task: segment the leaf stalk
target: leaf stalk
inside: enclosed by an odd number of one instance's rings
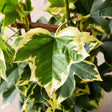
[[[65,0],[65,5],[67,18],[67,22],[68,26],[71,26],[70,19],[70,15],[69,4],[69,0]]]

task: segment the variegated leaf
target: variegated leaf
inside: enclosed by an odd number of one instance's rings
[[[68,27],[58,33],[55,37],[50,34],[47,30],[40,28],[33,29],[26,33],[26,34],[22,40],[21,41],[18,47],[15,58],[15,61],[28,61],[31,69],[32,73],[31,79],[38,82],[39,85],[45,88],[49,96],[52,97],[52,94],[60,87],[64,84],[67,79],[69,75],[69,70],[72,63],[76,63],[82,61],[88,56],[89,56],[88,52],[89,52],[98,44],[89,39],[90,37],[94,39],[96,39],[88,34],[87,34],[80,32],[77,28],[73,27]],[[89,45],[85,47],[85,43],[90,43],[90,47]],[[88,50],[88,51],[86,50],[87,48]]]
[[[72,95],[75,89],[75,81],[74,76],[72,72],[71,71],[67,79],[63,85],[53,94],[52,101],[50,98],[48,101],[51,106],[52,106],[53,110],[58,109],[60,107],[60,103],[67,99],[68,98]]]
[[[6,66],[5,62],[4,55],[1,49],[0,50],[0,77],[1,77],[5,80],[7,81],[6,72]]]
[[[102,80],[98,71],[96,67],[92,62],[88,61],[83,61],[79,63],[75,63],[71,65],[71,69],[73,72],[75,74],[83,80],[86,81],[94,81],[95,80],[102,81]]]

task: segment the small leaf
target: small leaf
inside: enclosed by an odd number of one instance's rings
[[[5,61],[11,65],[13,64],[13,58],[15,51],[7,42],[6,44],[2,38],[0,38],[0,49],[2,49],[4,55]]]
[[[104,82],[99,82],[99,83],[103,89],[107,92],[111,92],[112,90],[112,75],[105,75],[102,77],[103,81]]]
[[[112,65],[109,64],[105,62],[99,66],[98,65],[98,69],[101,75],[101,77],[105,76],[106,73],[110,73],[112,70]]]
[[[65,1],[63,0],[48,0],[51,4],[50,3],[50,7],[64,7],[65,5]],[[69,3],[74,3],[76,1],[74,0],[69,0]]]
[[[64,7],[64,0],[47,0],[51,3],[50,7]]]
[[[102,81],[102,80],[98,71],[95,65],[92,63],[88,61],[83,61],[79,63],[76,63],[72,64],[70,69],[72,70],[74,74],[75,74],[80,78],[83,80],[87,81],[91,81],[95,80]]]
[[[6,70],[6,65],[4,57],[4,55],[1,49],[0,50],[0,77],[1,77],[5,80],[7,81]]]
[[[93,0],[76,0],[75,5],[76,9],[75,7],[74,11],[82,14],[85,15],[89,14],[93,3],[95,1]]]
[[[22,69],[21,67],[21,63],[20,66],[17,66],[17,64],[14,64],[12,68],[10,65],[7,65],[7,77],[8,81],[7,82],[3,80],[1,80],[0,85],[0,93],[2,93],[3,100],[3,104],[7,103],[7,104],[12,102],[14,100],[14,96],[17,96],[15,95],[19,92],[18,91],[15,85],[19,77],[20,73],[22,72],[24,67],[24,65]],[[21,72],[20,72],[20,70],[21,68]]]
[[[48,23],[47,19],[43,16],[42,16],[35,22],[40,23],[48,24]]]
[[[93,14],[91,14],[91,18],[94,20],[94,24],[99,25],[105,30],[107,34],[110,34],[110,30],[109,21],[104,18],[100,16],[96,16],[99,14],[95,13]]]
[[[31,3],[31,0],[25,0],[25,10],[28,11],[32,11],[33,7],[32,9]]]
[[[75,104],[75,98],[73,94],[71,96],[61,103],[61,104],[65,111],[66,109],[67,111],[71,109],[72,109]]]
[[[107,41],[103,43],[101,47],[102,48],[101,51],[103,52],[104,56],[105,59],[107,63],[112,64],[112,60],[111,62],[112,58],[112,41]]]
[[[2,79],[1,78],[0,87],[0,93],[2,93],[7,89],[11,87],[9,86],[13,84],[10,84],[13,83],[12,78],[13,77],[15,77],[12,75],[15,75],[10,73],[18,66],[15,64],[14,64],[12,68],[11,66],[7,64],[7,72],[6,72],[8,80],[10,83],[9,83]]]
[[[109,36],[110,32],[110,27],[109,23],[110,24],[108,20],[107,21],[106,16],[108,19],[111,15],[112,17],[112,9],[111,11],[112,7],[112,1],[110,0],[104,0],[106,1],[102,0],[77,0],[74,4],[76,8],[73,9],[72,12],[75,13],[73,12],[84,15],[85,16],[90,15],[90,17],[86,20],[86,24],[85,25],[93,24],[101,26],[105,31],[108,36]],[[84,20],[83,18],[82,21]],[[84,25],[83,27],[85,27]],[[89,20],[91,21],[88,21]]]
[[[14,86],[8,89],[4,92],[3,93],[2,95],[3,99],[3,105],[6,104],[8,104],[12,102],[19,91],[14,87],[16,86]]]
[[[5,15],[4,24],[6,26],[14,22],[16,19],[20,19],[20,17],[16,9],[18,6],[18,1],[17,0],[13,0],[7,1],[5,0],[4,3],[3,7],[2,8],[2,13]]]
[[[23,38],[24,37],[17,37],[17,38],[13,40],[12,48],[13,47],[14,48],[18,46],[20,42]]]
[[[73,93],[75,89],[75,83],[74,76],[72,72],[71,71],[67,79],[63,85],[58,89],[57,90],[53,95],[52,97],[52,101],[51,99],[49,100],[48,101],[51,106],[52,106],[53,110],[54,110],[59,107],[60,103],[64,101],[70,97]]]
[[[103,90],[98,83],[99,82],[91,82],[89,83],[90,91],[90,95],[84,94],[78,97],[77,96],[75,102],[76,100],[76,105],[80,106],[78,107],[83,107],[83,109],[89,111],[94,109],[98,109],[100,104],[102,104],[103,99],[104,95],[104,91]]]

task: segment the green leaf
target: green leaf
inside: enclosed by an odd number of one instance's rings
[[[102,1],[104,0],[77,0],[74,4],[76,8],[73,10],[72,9],[73,14],[75,12],[81,14],[85,16],[90,15],[90,17],[83,22],[87,21],[85,22],[89,24],[87,25],[92,24],[94,25],[95,24],[100,26],[105,30],[107,35],[111,34],[110,33],[110,27],[109,23],[110,25],[109,21],[104,17],[108,17],[107,18],[111,16],[112,16],[112,9],[111,11],[112,7],[112,1],[108,0]],[[83,21],[85,18],[82,19],[82,20]],[[90,21],[87,20],[89,19]],[[84,25],[83,27],[85,27]]]
[[[73,108],[68,112],[83,112],[81,107],[80,107],[77,105],[73,106]]]
[[[28,11],[32,11],[33,7],[32,9],[31,3],[31,0],[25,0],[25,10]]]
[[[26,89],[30,81],[31,73],[29,66],[26,66],[24,69],[23,73],[21,75],[18,80],[16,84],[16,86],[23,95],[26,96],[27,90],[29,89]]]
[[[102,81],[102,80],[98,71],[95,65],[89,61],[81,61],[83,62],[75,63],[72,64],[70,69],[72,70],[74,74],[75,74],[83,80],[87,81],[91,81],[95,80]]]
[[[82,80],[77,76],[75,74],[76,85],[75,96],[79,96],[84,94],[88,94],[89,96],[90,92],[90,91],[88,83]]]
[[[106,1],[100,0],[94,0],[94,2],[91,9],[91,13],[92,13],[96,12],[94,13],[98,12],[99,14],[99,16],[112,16],[112,1],[110,0],[104,0]]]
[[[50,7],[64,7],[65,5],[65,1],[63,0],[48,0],[51,4],[50,3]],[[69,3],[73,3],[77,0],[69,0]]]
[[[57,24],[56,25],[60,23],[60,18],[51,17],[49,21],[48,20],[48,24],[55,24],[53,25]]]
[[[2,12],[3,7],[5,3],[4,0],[0,0],[0,12]]]
[[[46,107],[44,106],[48,106],[48,102],[47,101],[49,98],[44,88],[41,88],[37,83],[33,82],[30,82],[28,83],[20,85],[22,84],[19,85],[19,84],[16,86],[20,88],[19,89],[22,94],[20,94],[20,95],[22,99],[23,106],[22,107],[22,111],[26,111],[30,112],[30,110],[34,111],[34,112],[39,109],[39,110],[43,109],[42,110]],[[26,88],[24,90],[23,88],[22,92],[20,87],[23,86]],[[27,79],[26,77],[25,81]],[[38,109],[37,107],[38,104]]]
[[[72,95],[75,89],[75,82],[74,75],[70,70],[70,73],[67,79],[63,85],[55,92],[55,94],[53,98],[56,97],[56,99],[53,99],[53,100],[56,106],[56,104],[59,104],[66,99]],[[69,86],[68,87],[68,85],[69,85]],[[64,91],[64,92],[63,93],[63,91]],[[55,95],[56,95],[56,96],[55,97]]]
[[[14,48],[18,46],[20,42],[20,41],[24,38],[20,36],[21,37],[17,37],[15,40],[14,38],[12,46]]]
[[[48,24],[48,23],[47,19],[43,16],[42,16],[35,22],[40,23]]]
[[[66,109],[67,111],[71,109],[72,109],[75,104],[75,98],[73,94],[69,97],[69,98],[62,102],[61,104],[65,111]]]
[[[112,64],[112,60],[111,62],[112,58],[112,41],[107,41],[103,43],[101,47],[102,48],[101,52],[102,51],[104,55],[104,57],[107,63]]]
[[[109,21],[108,21],[104,18],[100,16],[97,15],[97,13],[93,13],[95,14],[91,14],[91,17],[96,25],[98,25],[102,26],[102,28],[107,32],[105,33],[110,34],[110,30]]]
[[[84,94],[75,98],[77,99],[74,101],[76,101],[76,105],[80,106],[78,107],[83,107],[84,110],[89,111],[94,109],[98,109],[99,107],[100,104],[101,106],[103,99],[104,95],[104,91],[103,90],[98,83],[99,82],[90,82],[89,85],[90,91],[90,95]]]
[[[91,99],[90,99],[88,95],[84,94],[86,95],[82,95],[78,97],[77,97],[75,101],[76,101],[76,105],[80,106],[78,107],[83,107],[83,109],[90,110],[96,109],[96,107],[95,106],[90,104]]]
[[[64,0],[47,0],[51,3],[50,7],[64,7]]]
[[[111,11],[112,7],[112,1],[108,0],[105,1],[101,0],[94,0],[94,2],[91,9],[91,18],[97,23],[95,24],[101,25],[104,30],[105,28],[106,33],[109,34],[110,32],[110,28],[109,23],[105,18],[105,17],[109,17],[112,16],[112,9]]]
[[[12,65],[13,63],[13,58],[15,51],[12,47],[1,38],[0,39],[0,49],[2,49],[5,59],[6,62]]]
[[[55,109],[58,108],[61,102],[62,102],[69,98],[73,93],[75,89],[75,83],[74,76],[72,72],[71,71],[67,79],[63,85],[53,94],[52,99],[53,100],[49,99],[48,101],[51,106],[53,109],[53,110],[57,110]]]
[[[112,65],[109,64],[105,62],[99,66],[98,65],[98,69],[100,73],[101,77],[105,76],[106,73],[111,73],[112,69]]]
[[[67,79],[69,75],[69,69],[71,64],[79,62],[83,60],[88,56],[89,56],[88,52],[90,52],[98,43],[93,42],[94,38],[87,33],[80,32],[77,28],[73,27],[68,27],[61,31],[54,37],[48,31],[44,29],[39,28],[33,29],[26,33],[26,34],[22,40],[21,41],[18,47],[15,58],[15,61],[28,61],[32,72],[31,80],[36,80],[40,86],[44,87],[46,90],[49,96],[52,97],[53,92],[54,92],[61,86],[62,86]],[[86,46],[86,48],[85,50],[84,44],[86,43],[90,43],[90,45]],[[87,52],[86,50],[87,48],[88,50]],[[91,36],[91,40],[90,38]],[[43,70],[44,68],[44,72]]]
[[[16,86],[12,86],[12,87],[8,89],[4,92],[2,96],[3,98],[3,105],[6,104],[8,104],[12,102],[19,91],[17,91],[19,90],[14,87]]]
[[[0,93],[2,93],[7,89],[10,87],[10,83],[9,85],[8,82],[7,82],[2,79],[1,78],[0,87]],[[15,69],[17,67],[14,63],[13,68],[9,67],[11,66],[7,64],[7,68],[6,66],[7,70],[7,74],[6,72],[8,80],[8,81],[12,83],[11,79],[12,75],[10,78],[9,74],[11,73],[11,70],[12,72],[14,68]]]
[[[4,55],[1,49],[0,50],[0,79],[2,76],[3,79],[7,81],[6,70],[6,65],[4,57]]]
[[[107,92],[111,92],[112,90],[112,75],[105,75],[102,77],[103,81],[104,82],[99,82],[102,88]]]
[[[2,13],[5,15],[4,24],[6,26],[12,23],[17,19],[20,19],[20,17],[16,9],[18,6],[18,1],[16,0],[9,0],[11,1],[4,0],[4,3],[2,9]]]
[[[76,0],[75,4],[76,8],[75,7],[74,11],[82,14],[85,15],[89,14],[93,3],[95,1],[93,0]]]
[[[17,90],[15,85],[19,77],[19,76],[23,71],[24,66],[26,66],[25,64],[23,67],[23,64],[20,64],[18,67],[17,64],[14,64],[12,68],[11,66],[7,64],[7,69],[6,74],[7,72],[7,77],[8,81],[7,82],[2,79],[0,83],[0,93],[2,93],[3,100],[3,104],[7,103],[11,103],[14,99],[15,98],[14,95],[15,97],[18,92],[18,90]]]
[[[6,26],[12,23],[17,19],[21,20],[20,19],[20,18],[17,12],[15,11],[13,12],[9,12],[9,13],[5,15],[4,24],[4,26]]]

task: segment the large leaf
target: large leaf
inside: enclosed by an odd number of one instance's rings
[[[83,60],[88,56],[89,56],[88,52],[90,52],[96,45],[101,44],[98,42],[94,40],[96,40],[95,37],[89,35],[88,33],[84,32],[84,33],[79,31],[77,28],[71,27],[69,27],[61,31],[54,37],[48,31],[44,29],[39,28],[33,29],[26,33],[26,34],[22,40],[21,41],[18,47],[15,58],[15,61],[28,61],[30,62],[30,66],[32,73],[32,80],[37,80],[38,84],[44,87],[46,90],[49,96],[52,97],[53,92],[55,92],[59,87],[63,85],[69,75],[69,69],[71,64],[79,62]],[[88,44],[90,44],[85,46],[86,42]],[[90,38],[91,36],[91,40]]]

